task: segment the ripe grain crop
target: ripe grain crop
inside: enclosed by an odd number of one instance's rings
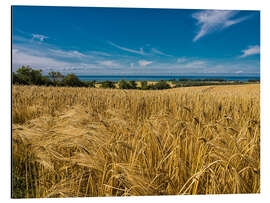
[[[17,86],[13,86],[12,91],[12,194],[13,198],[66,197],[117,196],[152,195],[213,194],[260,193],[260,89],[259,85],[226,86],[191,87],[151,91],[84,88]]]

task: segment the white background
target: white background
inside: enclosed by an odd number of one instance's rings
[[[266,0],[212,0],[38,0],[1,0],[0,11],[0,47],[1,51],[0,58],[0,86],[1,90],[0,95],[0,127],[1,144],[0,179],[0,198],[1,202],[12,201],[19,201],[10,199],[10,179],[11,169],[10,165],[11,155],[11,89],[10,81],[11,71],[11,5],[37,5],[60,6],[84,6],[107,7],[124,7],[147,8],[176,8],[209,9],[249,10],[261,10],[261,194],[235,195],[208,195],[186,196],[166,196],[144,197],[120,197],[110,198],[106,197],[102,198],[77,198],[55,199],[39,199],[38,201],[54,201],[59,202],[69,201],[114,202],[136,202],[140,201],[171,202],[177,202],[181,201],[188,202],[255,202],[255,201],[262,202],[270,200],[270,190],[269,186],[270,176],[270,170],[269,166],[270,156],[270,144],[269,140],[270,124],[270,88],[269,84],[270,78],[270,67],[269,63],[270,53],[270,7],[267,3],[270,1]],[[22,201],[37,201],[36,199],[30,200],[19,200]]]

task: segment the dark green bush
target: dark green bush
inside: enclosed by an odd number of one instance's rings
[[[169,84],[165,81],[164,80],[160,80],[158,83],[154,84],[151,88],[159,90],[162,89],[167,89],[171,88]]]
[[[149,89],[149,86],[147,84],[149,83],[146,81],[141,81],[141,89],[145,90]]]
[[[115,86],[114,82],[110,81],[105,81],[101,82],[101,87],[104,88],[115,88]]]
[[[65,86],[78,87],[82,87],[84,85],[75,74],[68,74],[67,77],[66,75],[62,81],[62,84]]]
[[[13,73],[13,83],[15,84],[32,85],[41,85],[42,83],[42,76],[41,74],[42,70],[34,70],[28,66],[23,66],[17,70],[16,73]]]
[[[129,81],[129,83],[131,87],[131,89],[137,89],[137,85],[136,81]]]
[[[83,86],[86,87],[90,87],[95,88],[95,86],[96,82],[94,81],[82,81]]]
[[[130,83],[123,79],[119,81],[119,88],[122,89],[131,89],[132,88],[130,84]]]

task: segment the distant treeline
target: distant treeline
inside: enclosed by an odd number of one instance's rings
[[[23,66],[16,71],[12,73],[12,80],[13,84],[20,85],[29,85],[52,86],[58,86],[81,87],[96,87],[97,81],[82,81],[74,74],[68,74],[65,76],[59,72],[49,72],[47,77],[42,75],[42,70],[35,70],[27,66]],[[165,81],[161,81],[157,83],[152,85],[148,85],[146,80],[141,82],[141,87],[138,87],[136,81],[130,81],[120,80],[119,83],[119,89],[145,89],[143,90],[151,89],[167,89],[171,86]],[[117,82],[108,81],[99,82],[101,88],[115,88]]]
[[[65,76],[63,75],[59,72],[49,72],[47,77],[42,75],[42,70],[35,70],[31,68],[28,66],[23,66],[17,70],[16,73],[12,72],[12,78],[13,84],[24,85],[34,85],[55,86],[61,86],[82,87],[94,87],[95,85],[95,81],[82,81],[74,74],[68,74]]]
[[[180,78],[177,80],[175,79],[169,80],[173,85],[173,87],[165,80],[160,80],[154,84],[150,84],[146,81],[141,81],[139,87],[136,81],[127,81],[123,79],[118,82],[108,81],[96,82],[98,81],[82,81],[74,74],[68,74],[65,76],[59,72],[49,72],[47,77],[42,75],[42,70],[35,70],[27,66],[23,66],[16,71],[12,73],[12,80],[13,84],[20,85],[30,85],[53,86],[58,86],[81,87],[92,87],[92,88],[96,87],[96,84],[100,84],[100,88],[116,88],[117,82],[120,89],[131,89],[154,90],[166,89],[178,87],[202,86],[209,85],[215,85],[238,84],[246,84],[247,82],[236,81],[230,82],[223,79],[186,79]],[[259,82],[259,80],[248,80],[248,84],[249,83]]]
[[[127,81],[123,79],[119,81],[119,88],[122,89],[136,89],[149,90],[153,90],[168,89],[172,87],[166,82],[167,81],[161,80],[154,84],[149,84],[149,86],[147,81],[141,81],[140,87],[137,87],[137,85],[136,81]]]

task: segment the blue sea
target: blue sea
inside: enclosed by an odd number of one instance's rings
[[[253,76],[155,76],[148,75],[140,76],[130,76],[132,75],[127,76],[123,76],[101,75],[96,76],[92,75],[90,76],[78,76],[79,79],[83,81],[94,81],[92,80],[101,81],[107,81],[105,80],[112,81],[118,81],[122,79],[130,81],[132,80],[137,81],[153,81],[166,80],[170,80],[174,79],[178,80],[179,78],[184,79],[193,79],[191,80],[199,79],[203,80],[204,79],[222,79],[228,81],[242,81],[255,80],[259,80],[260,78],[261,77]]]

